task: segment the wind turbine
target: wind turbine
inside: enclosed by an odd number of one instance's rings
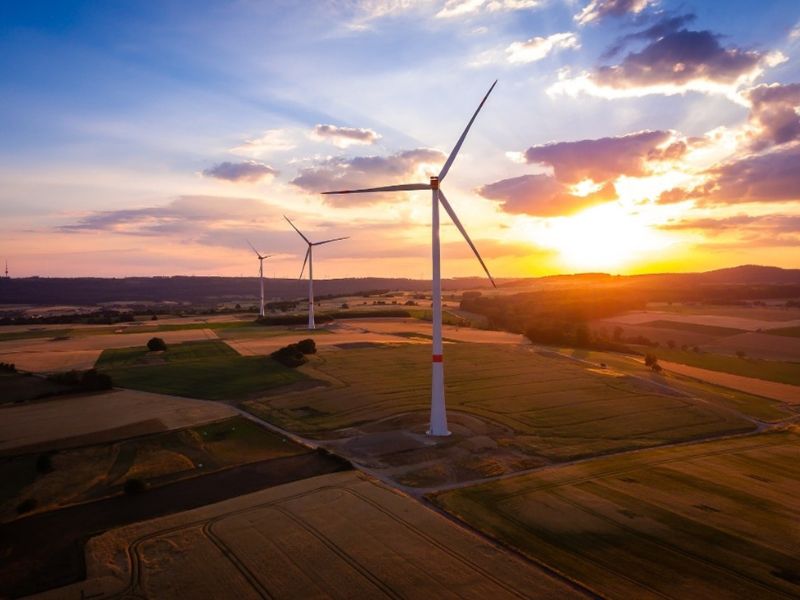
[[[259,270],[260,292],[260,307],[259,316],[264,318],[265,314],[264,289],[263,272],[263,260],[270,257],[272,255],[261,255],[257,249],[247,240],[248,244],[255,253],[259,260]]]
[[[312,251],[313,247],[337,241],[348,239],[348,237],[342,237],[330,239],[318,242],[312,242],[284,215],[285,219],[307,244],[308,248],[304,260],[300,275],[298,279],[302,278],[306,263],[309,265],[308,312],[308,329],[315,329],[314,310],[313,277],[313,255]]]
[[[361,189],[323,192],[325,194],[339,194],[426,190],[432,190],[432,325],[433,329],[432,354],[432,378],[430,427],[427,433],[432,436],[446,436],[450,434],[448,429],[444,394],[443,363],[442,320],[439,220],[439,205],[440,203],[473,251],[493,285],[496,285],[484,262],[440,187],[441,183],[447,175],[474,121],[498,81],[494,81],[468,123],[443,166],[438,176],[430,176],[430,183],[413,183]]]

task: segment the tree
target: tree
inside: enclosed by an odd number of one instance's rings
[[[289,368],[295,368],[307,362],[307,360],[297,344],[290,344],[275,351],[270,355],[272,359]]]
[[[657,364],[657,358],[654,354],[648,353],[645,356],[645,361],[644,359],[645,364],[647,367],[651,367],[655,364]]]
[[[296,343],[298,348],[304,355],[309,354],[313,354],[317,352],[316,345],[314,340],[310,338],[304,339]]]
[[[151,321],[155,321],[158,320],[158,317],[154,312],[151,316]]]
[[[154,337],[147,342],[147,346],[149,350],[153,352],[158,351],[167,351],[167,346],[165,342],[162,338]]]
[[[345,303],[342,303],[340,308],[343,309],[349,309],[349,304]]]

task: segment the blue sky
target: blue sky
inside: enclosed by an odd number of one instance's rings
[[[419,176],[439,165],[449,150],[492,80],[500,80],[449,177],[448,195],[497,276],[515,276],[584,270],[635,272],[665,268],[688,271],[753,261],[796,267],[798,182],[743,199],[741,181],[719,186],[754,160],[786,162],[797,148],[795,134],[772,135],[773,116],[780,107],[782,132],[793,130],[791,111],[800,101],[792,85],[800,81],[800,5],[796,1],[680,2],[636,0],[359,0],[299,3],[242,0],[226,2],[5,2],[0,10],[0,176],[3,219],[0,250],[20,275],[239,274],[254,270],[243,237],[277,254],[272,272],[290,277],[298,268],[303,249],[279,217],[285,212],[314,232],[351,235],[354,241],[333,247],[318,268],[322,276],[428,274],[429,197],[423,195],[325,202],[316,192],[334,182]],[[668,132],[654,148],[606,142],[589,146],[570,145],[550,163],[525,159],[526,149],[554,143],[622,138],[647,130]],[[445,233],[445,275],[478,275],[481,269],[450,227]],[[593,162],[606,152],[620,152],[619,173],[586,165],[567,173],[577,160]],[[690,60],[646,81],[678,48]],[[757,106],[749,89],[779,83],[781,90]],[[682,144],[683,155],[655,158],[653,153]],[[64,263],[48,259],[50,243],[64,248]],[[601,223],[607,233],[587,232],[585,223]],[[610,56],[608,49],[622,41],[622,50]],[[614,245],[606,254],[592,250]]]

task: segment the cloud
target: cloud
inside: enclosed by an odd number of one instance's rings
[[[564,93],[574,95],[582,92],[608,98],[638,96],[650,94],[676,94],[695,91],[733,95],[737,89],[752,82],[767,68],[787,60],[780,52],[764,53],[720,44],[719,37],[709,30],[693,31],[681,27],[691,16],[685,15],[681,17],[669,17],[643,31],[627,36],[622,40],[645,39],[650,41],[641,51],[628,53],[619,64],[600,67],[573,77],[567,72],[562,73],[559,81],[547,91],[552,94]],[[612,54],[623,45],[619,43],[611,50]]]
[[[800,84],[791,84],[787,85],[777,84],[755,86],[743,94],[749,102],[751,107],[749,118],[751,145],[754,150],[762,150],[772,145],[779,145],[800,139]]]
[[[512,63],[528,63],[537,61],[542,59],[555,50],[569,48],[580,48],[578,37],[573,33],[565,32],[551,35],[547,37],[534,37],[524,42],[515,42],[511,44],[506,48],[507,60]]]
[[[735,158],[706,170],[703,174],[707,182],[692,189],[671,189],[660,196],[659,203],[663,204],[688,200],[693,200],[702,205],[729,204],[755,202],[785,202],[800,201],[800,171],[797,167],[800,163],[800,142],[777,147],[765,153]]]
[[[385,157],[375,156],[356,157],[352,158],[338,157],[326,159],[310,167],[301,169],[297,177],[290,182],[308,192],[317,193],[328,190],[361,188],[410,182],[426,182],[428,177],[427,173],[442,164],[446,158],[444,154],[437,150],[420,148],[401,152]],[[382,199],[378,194],[364,194],[363,195],[325,196],[325,200],[331,204],[373,203]]]
[[[266,178],[271,178],[277,175],[278,171],[266,164],[254,161],[247,161],[238,163],[224,162],[215,165],[203,171],[203,175],[232,182],[245,182],[252,183],[260,181]]]
[[[595,182],[606,182],[623,175],[634,177],[649,174],[648,163],[652,161],[671,160],[676,158],[685,150],[685,146],[673,140],[674,133],[666,131],[643,131],[622,136],[554,143],[530,147],[525,153],[525,158],[528,163],[542,164],[552,167],[556,179],[565,183],[576,183],[589,178]]]
[[[477,191],[484,198],[501,201],[501,209],[510,214],[524,214],[541,217],[563,216],[571,214],[590,206],[614,199],[616,195],[613,184],[607,184],[594,192],[584,195],[578,195],[572,192],[572,188],[549,175],[541,174],[532,174],[498,181],[481,187]]]
[[[290,150],[296,148],[296,143],[288,131],[283,129],[271,129],[263,132],[260,136],[250,139],[245,140],[242,144],[230,149],[231,152],[238,155],[257,157],[275,152],[280,152]]]
[[[660,229],[672,231],[697,231],[702,233],[705,238],[720,238],[727,241],[708,243],[703,245],[706,249],[717,250],[729,248],[775,247],[800,246],[800,215],[768,214],[756,216],[741,214],[732,216],[717,218],[711,217],[682,219],[661,225]]]
[[[166,205],[133,209],[94,212],[80,219],[77,223],[62,226],[58,229],[67,232],[90,231],[106,231],[122,234],[144,236],[154,236],[185,233],[191,231],[204,231],[217,222],[231,222],[241,221],[251,223],[260,217],[267,217],[269,207],[260,200],[249,198],[236,198],[212,196],[180,196]]]
[[[449,18],[469,16],[481,12],[504,12],[525,9],[536,8],[542,4],[541,0],[447,0],[444,5],[436,14],[436,18]]]
[[[352,145],[369,145],[374,143],[382,137],[372,129],[343,127],[325,124],[317,124],[312,132],[312,137],[319,140],[328,141],[337,147],[342,148],[346,148]]]
[[[636,14],[640,13],[649,5],[654,3],[654,0],[592,0],[581,12],[574,16],[575,21],[582,26],[592,22],[598,22],[609,17],[619,17],[629,14]]]

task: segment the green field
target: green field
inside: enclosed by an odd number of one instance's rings
[[[662,320],[657,320],[651,322],[639,323],[640,326],[677,330],[716,336],[728,336],[746,333],[746,330],[701,324],[676,321]]]
[[[556,461],[630,448],[646,447],[673,441],[753,429],[753,424],[727,411],[689,397],[664,394],[663,389],[642,380],[598,372],[566,358],[546,356],[521,347],[476,344],[456,344],[446,348],[446,393],[449,412],[473,414],[507,431],[496,442],[539,459]],[[285,428],[309,435],[323,436],[332,430],[372,423],[380,419],[415,411],[424,416],[430,403],[430,348],[424,345],[322,351],[314,366],[339,385],[312,389],[300,395],[275,396],[244,404],[249,410]]]
[[[754,395],[741,391],[718,386],[692,378],[674,374],[655,374],[641,362],[641,358],[617,353],[565,348],[558,349],[562,354],[582,360],[605,364],[612,369],[657,381],[666,381],[672,386],[691,394],[730,408],[747,416],[767,422],[778,422],[797,415],[782,402]]]
[[[306,379],[304,374],[296,370],[287,368],[266,357],[251,356],[243,357],[222,341],[216,339],[169,345],[167,352],[152,353],[141,347],[104,350],[97,362],[96,368],[112,377],[115,386],[154,392],[212,400],[238,400],[250,398],[271,389]]]
[[[771,381],[795,385],[800,385],[800,363],[777,361],[771,361],[746,357],[742,358],[733,356],[700,352],[687,351],[677,349],[659,348],[646,350],[660,359],[721,372]]]
[[[180,430],[134,438],[114,443],[88,446],[49,453],[52,471],[43,474],[36,469],[37,454],[0,459],[0,479],[3,483],[0,499],[0,519],[15,517],[17,504],[25,498],[35,498],[39,509],[96,499],[121,492],[124,482],[130,478],[139,479],[151,485],[161,484],[214,471],[235,465],[304,453],[307,449],[264,429],[247,419],[237,417],[216,423]]]
[[[796,429],[666,449],[653,449],[623,456],[608,457],[559,468],[548,468],[534,473],[436,495],[433,502],[473,526],[589,587],[601,596],[611,598],[740,598],[744,599],[795,598],[800,594],[800,559],[798,553],[800,506],[800,437]]]

